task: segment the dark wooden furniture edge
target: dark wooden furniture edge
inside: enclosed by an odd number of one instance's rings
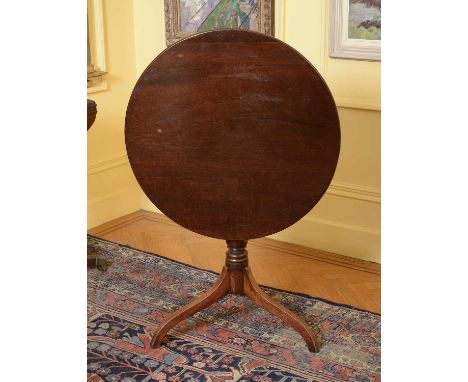
[[[92,126],[96,118],[97,110],[97,105],[95,101],[88,99],[87,100],[87,131]]]

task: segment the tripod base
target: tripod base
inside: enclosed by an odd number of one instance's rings
[[[160,325],[151,342],[151,347],[155,348],[159,347],[168,331],[173,328],[176,324],[217,301],[229,293],[247,296],[251,300],[264,309],[278,317],[287,324],[294,328],[304,339],[310,351],[315,353],[319,351],[320,345],[316,335],[305,321],[300,318],[294,313],[274,300],[263,291],[256,282],[248,266],[247,250],[245,249],[248,241],[227,241],[228,245],[228,250],[226,254],[226,263],[219,277],[213,286],[206,292],[192,301],[192,302],[178,310]]]

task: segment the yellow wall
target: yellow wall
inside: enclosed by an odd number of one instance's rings
[[[283,0],[276,2],[277,37],[294,47],[310,60],[323,76],[330,88],[337,104],[341,123],[342,144],[339,162],[332,184],[323,198],[312,211],[297,224],[271,237],[278,239],[372,261],[380,262],[380,63],[353,60],[333,59],[328,58],[328,0]]]
[[[328,0],[277,0],[275,7],[276,36],[296,48],[309,59],[324,77],[331,89],[338,106],[342,130],[342,148],[336,174],[329,190],[313,211],[298,223],[272,237],[281,240],[373,261],[380,262],[380,63],[328,58]],[[129,15],[133,14],[133,42],[128,41],[128,46],[133,45],[134,49],[133,77],[128,75],[129,82],[134,82],[148,64],[165,46],[164,15],[164,0],[134,0]],[[123,142],[123,114],[119,114],[116,119],[121,118],[112,129],[116,142]],[[158,211],[140,190],[138,194],[138,208],[153,211]],[[128,184],[134,187],[133,178],[127,174]],[[102,132],[103,137],[111,132]],[[128,26],[132,25],[132,21],[128,20]]]
[[[134,177],[127,160],[124,138],[124,121],[127,103],[136,80],[133,11],[133,0],[103,0],[103,16],[107,80],[107,89],[96,93],[87,94],[89,98],[97,102],[98,113],[95,122],[88,132],[88,227],[92,227],[139,209],[139,187]]]

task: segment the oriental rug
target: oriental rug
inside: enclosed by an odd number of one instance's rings
[[[278,319],[241,296],[228,295],[219,302],[177,325],[169,334],[163,346],[157,349],[148,347],[151,337],[160,322],[173,312],[209,288],[217,278],[217,274],[177,262],[164,257],[89,236],[88,249],[111,262],[111,266],[104,272],[94,269],[88,272],[88,382],[99,382],[203,381],[310,382],[350,381],[357,382],[380,382],[380,315],[301,294],[266,287],[262,287],[267,293],[303,318],[313,327],[320,328],[325,343],[318,354],[310,353],[301,337]]]

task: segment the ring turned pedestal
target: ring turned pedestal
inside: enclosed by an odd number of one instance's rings
[[[254,279],[248,264],[247,241],[281,231],[298,221],[314,207],[329,186],[336,167],[340,146],[340,129],[336,106],[327,85],[312,65],[294,49],[277,39],[258,33],[239,30],[223,30],[198,34],[180,41],[163,51],[144,71],[133,90],[127,109],[125,133],[128,157],[135,176],[147,196],[163,213],[182,226],[197,233],[227,241],[226,263],[218,279],[211,289],[177,311],[163,323],[153,337],[151,347],[159,347],[167,332],[179,322],[220,299],[228,293],[245,295],[264,309],[277,316],[300,333],[312,352],[317,352],[320,345],[315,334],[306,322],[263,292]]]

